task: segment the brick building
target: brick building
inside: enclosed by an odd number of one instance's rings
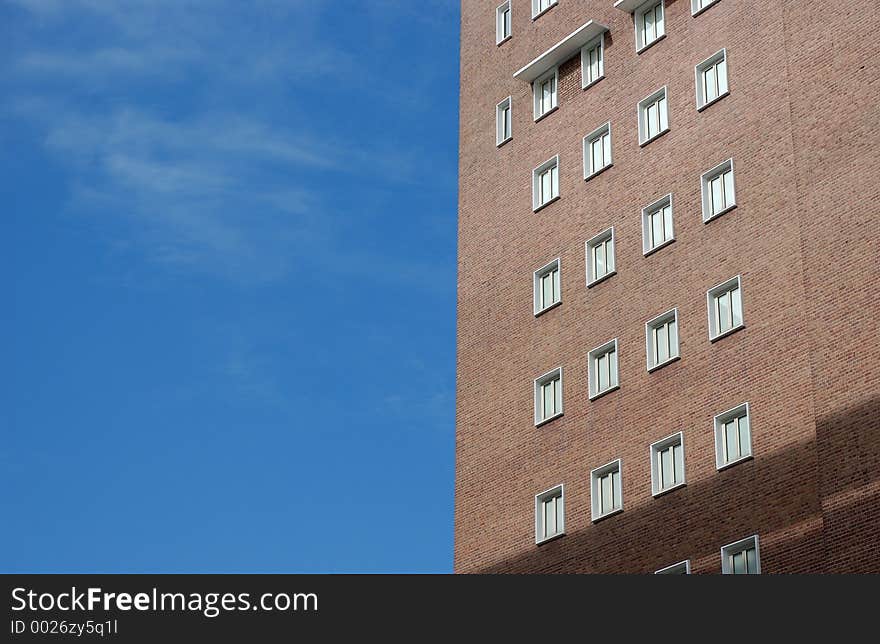
[[[662,0],[463,0],[461,22],[460,164],[455,549],[456,572],[686,572],[880,572],[880,142],[880,67],[875,51],[880,19],[878,4],[843,0]]]

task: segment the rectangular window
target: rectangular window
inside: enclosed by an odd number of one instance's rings
[[[671,193],[642,209],[643,243],[643,254],[647,255],[674,241],[673,216],[673,203]]]
[[[500,146],[512,138],[512,106],[510,95],[496,106],[496,145]]]
[[[511,37],[511,10],[510,1],[508,0],[497,7],[496,12],[496,44],[500,44]]]
[[[728,90],[726,49],[723,49],[695,67],[695,76],[697,109],[701,110],[728,94]]]
[[[748,403],[744,403],[728,411],[718,415],[714,419],[716,446],[716,461],[717,469],[721,469],[752,457],[749,409]]]
[[[593,400],[605,394],[618,388],[618,349],[616,338],[590,351],[588,355],[589,400]]]
[[[552,202],[559,197],[559,176],[558,169],[559,161],[557,155],[542,164],[533,170],[533,210],[536,211]]]
[[[603,280],[615,274],[614,231],[613,227],[600,233],[586,242],[587,288],[591,287]]]
[[[623,510],[622,497],[621,461],[619,459],[591,471],[591,491],[592,521],[596,521],[619,512]]]
[[[646,334],[647,368],[649,372],[677,359],[679,355],[677,320],[677,309],[673,309],[646,323]]]
[[[637,46],[639,53],[665,36],[664,13],[664,3],[662,1],[650,1],[635,11]]]
[[[536,121],[557,108],[557,94],[558,68],[555,68],[532,83],[534,102],[534,118]]]
[[[603,60],[604,40],[604,33],[598,37],[598,38],[584,46],[581,50],[581,59],[582,87],[585,89],[604,77],[604,64]]]
[[[683,433],[679,432],[651,445],[650,449],[652,472],[652,496],[657,496],[682,486],[685,484],[685,471],[683,437]]]
[[[534,312],[536,316],[561,303],[560,260],[558,257],[557,259],[543,267],[534,273]]]
[[[609,122],[608,122],[584,137],[583,144],[585,181],[612,165],[611,127]]]
[[[533,20],[540,16],[554,5],[557,4],[557,0],[532,0],[532,18]]]
[[[535,426],[540,425],[562,415],[563,411],[562,388],[562,368],[560,367],[535,380]]]
[[[722,547],[721,552],[723,574],[760,574],[760,561],[758,535],[755,535]]]
[[[535,540],[538,544],[564,534],[564,510],[563,485],[561,484],[535,496]]]
[[[714,167],[701,175],[702,206],[703,220],[706,224],[713,219],[731,210],[736,206],[733,159],[731,158]]]
[[[712,5],[716,4],[720,0],[691,0],[692,15],[696,16]]]
[[[743,312],[741,292],[741,276],[736,276],[710,289],[707,293],[707,304],[708,308],[710,341],[715,341],[743,327]]]
[[[638,105],[640,145],[644,145],[666,132],[669,128],[667,105],[667,90],[665,86],[641,101]]]
[[[656,571],[655,574],[666,574],[673,575],[690,574],[690,559],[666,567]]]

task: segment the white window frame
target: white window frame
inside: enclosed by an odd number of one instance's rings
[[[540,493],[535,496],[535,543],[538,545],[560,537],[565,534],[565,509],[564,484],[559,484],[551,488]],[[550,535],[545,535],[544,503],[550,498],[560,498],[561,514],[558,507],[556,511],[558,531]]]
[[[691,4],[692,16],[695,17],[705,11],[712,6],[714,6],[720,0],[704,0],[701,7],[701,0],[691,0]]]
[[[609,168],[613,166],[613,160],[611,122],[609,121],[588,134],[584,137],[583,142],[584,179],[589,180]],[[596,140],[607,135],[607,139],[604,140],[602,153],[604,164],[598,168],[594,167],[592,151],[592,145]]]
[[[716,469],[720,471],[753,458],[752,439],[752,421],[749,403],[745,402],[715,416],[713,422],[715,437],[716,459]],[[747,418],[748,430],[748,453],[742,454],[733,460],[725,460],[726,445],[723,427],[732,420],[743,417]],[[739,451],[742,452],[742,446]]]
[[[658,138],[669,131],[669,106],[667,86],[664,86],[640,101],[637,105],[639,134],[639,145],[644,146]],[[658,131],[654,134],[648,137],[648,108],[660,100],[663,99],[663,104],[658,107]]]
[[[658,570],[653,574],[691,574],[690,558],[681,562],[676,563]]]
[[[729,94],[729,79],[726,48],[723,48],[705,60],[695,66],[695,76],[696,102],[697,110],[701,111],[725,97]],[[718,96],[707,100],[705,96],[705,82],[704,84],[705,72],[710,68],[720,65],[724,66],[723,83],[718,79]]]
[[[496,8],[496,45],[500,45],[508,40],[512,37],[512,5],[511,0],[507,0]],[[504,34],[504,13],[506,10],[508,17],[508,32]]]
[[[624,508],[622,477],[622,460],[618,458],[600,467],[593,469],[590,474],[591,484],[591,518],[594,523],[622,512]],[[619,475],[617,479],[618,484],[616,489],[612,488],[612,495],[617,497],[619,501],[619,506],[605,513],[601,513],[601,498],[600,487],[601,483],[600,479],[611,472],[615,472]],[[612,486],[615,480],[612,477]]]
[[[596,38],[585,45],[581,49],[581,64],[582,88],[587,89],[604,78],[604,32]],[[590,65],[588,58],[590,52],[598,47],[598,59],[597,64],[598,68],[598,72],[594,78],[588,78],[589,75]]]
[[[499,147],[512,139],[512,120],[513,116],[512,107],[512,97],[510,95],[496,105],[496,146]],[[508,120],[507,124],[509,128],[509,132],[504,132],[504,124],[502,120],[502,116],[505,109],[508,111]]]
[[[560,198],[559,185],[559,155],[555,155],[534,169],[532,175],[533,201],[533,211],[536,212],[552,203]],[[540,201],[541,194],[541,178],[544,172],[556,167],[555,181],[553,181],[553,175],[551,175],[551,193],[555,193],[547,200],[543,202]]]
[[[616,256],[615,246],[616,246],[613,226],[596,235],[589,240],[585,242],[586,276],[587,283],[586,283],[588,289],[616,274]],[[605,265],[610,268],[602,276],[597,276],[593,260],[593,249],[600,244],[610,240],[610,247],[611,251],[610,256],[606,250]]]
[[[588,354],[588,384],[589,400],[594,400],[620,388],[619,360],[618,339],[615,338],[591,350]],[[614,377],[613,382],[603,389],[598,388],[599,381],[598,374],[598,360],[609,353],[613,350],[613,362],[609,364],[609,376],[612,371],[612,364]]]
[[[649,373],[654,371],[679,359],[680,358],[679,347],[679,324],[677,307],[659,315],[645,323],[646,347],[646,366]],[[659,361],[654,359],[655,349],[654,333],[657,328],[669,322],[674,323],[674,346],[673,348],[671,340],[668,348],[668,356],[663,360]]]
[[[641,5],[633,12],[633,16],[635,28],[635,34],[636,50],[639,54],[646,50],[666,37],[666,21],[665,0],[649,0]],[[650,10],[655,9],[656,5],[661,5],[662,23],[662,33],[658,34],[652,40],[647,41],[645,36],[643,16]]]
[[[548,11],[554,7],[555,7],[559,0],[549,0],[549,5],[542,9],[540,8],[541,0],[531,0],[532,13],[531,17],[533,21],[537,19],[543,15]]]
[[[562,303],[561,286],[561,259],[559,257],[534,272],[534,315],[536,317],[549,310],[558,306]],[[544,277],[555,270],[554,289],[558,298],[550,304],[545,304],[542,299],[543,291],[541,282]]]
[[[675,216],[674,211],[673,196],[672,192],[642,208],[643,255],[647,256],[670,244],[675,241],[674,220]],[[651,218],[654,214],[668,207],[669,209],[668,225],[669,229],[669,237],[660,243],[655,245],[651,245],[653,234]],[[664,215],[664,232],[667,226],[665,213]]]
[[[737,275],[707,290],[707,307],[709,336],[710,342],[714,342],[731,334],[745,327],[742,283],[741,275]],[[736,309],[738,305],[739,322],[724,331],[720,331],[716,315],[716,297],[734,289],[738,289],[738,296],[730,298],[729,306],[731,313],[731,321],[733,322],[737,313]]]
[[[536,427],[543,425],[553,420],[562,416],[564,411],[563,404],[564,399],[563,380],[563,369],[561,366],[548,372],[534,380],[534,415]],[[548,383],[558,379],[559,383],[559,394],[558,409],[553,415],[546,417],[543,416],[543,404],[541,388]]]
[[[656,498],[680,488],[686,485],[686,453],[683,432],[678,432],[650,445],[652,496]],[[668,487],[662,487],[661,470],[659,461],[660,453],[673,446],[680,446],[682,458],[681,461],[681,480]],[[673,469],[676,465],[673,461]]]
[[[537,122],[541,120],[558,109],[558,86],[559,82],[558,73],[558,66],[543,74],[532,82],[533,108],[534,121]],[[551,101],[552,105],[544,111],[540,111],[540,89],[543,82],[552,77],[553,79],[553,89]]]
[[[730,559],[733,555],[740,553],[753,548],[755,553],[756,572],[751,574],[761,574],[759,536],[756,534],[721,547],[722,574],[734,574],[731,564]]]
[[[701,175],[701,193],[703,222],[707,223],[727,213],[736,208],[736,193],[734,161],[732,157],[708,170]],[[725,172],[729,172],[731,177],[729,187],[723,179],[722,182],[725,199],[725,206],[716,213],[713,209],[713,202],[710,190],[711,182]],[[732,193],[728,202],[728,188]]]

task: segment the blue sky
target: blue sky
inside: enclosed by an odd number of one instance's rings
[[[0,386],[0,572],[451,572],[454,426],[458,3],[451,0],[230,1],[150,0],[0,0],[0,195],[4,224],[0,250],[6,306],[0,319],[3,364]]]

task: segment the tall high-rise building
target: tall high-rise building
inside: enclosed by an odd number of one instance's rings
[[[462,0],[461,25],[460,166],[455,545],[456,572],[757,573],[880,571],[880,67],[876,43],[880,25],[879,4],[852,0]]]

